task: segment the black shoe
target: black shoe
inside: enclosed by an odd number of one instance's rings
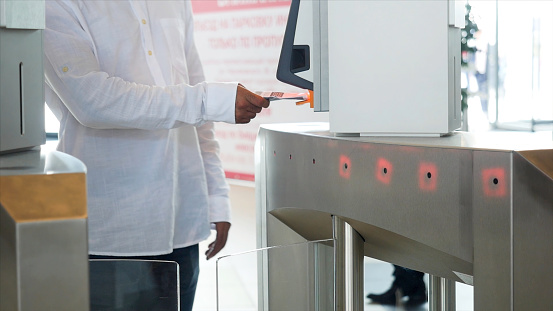
[[[372,300],[372,302],[384,305],[403,305],[403,297],[409,297],[406,305],[413,306],[417,306],[425,303],[428,301],[428,297],[425,284],[423,279],[424,273],[395,266],[395,269],[393,274],[395,278],[390,289],[381,294],[368,294],[367,297]]]
[[[400,288],[394,284],[393,283],[392,287],[385,292],[381,294],[369,294],[368,293],[367,298],[371,299],[373,303],[376,303],[384,305],[396,305],[397,301],[402,299],[403,295]]]
[[[371,299],[373,303],[384,305],[396,306],[405,304],[405,306],[419,306],[428,302],[428,297],[425,289],[420,292],[412,293],[409,295],[405,295],[401,289],[392,287],[387,291],[381,294],[368,294],[367,298]],[[403,297],[408,297],[408,299],[404,304]]]

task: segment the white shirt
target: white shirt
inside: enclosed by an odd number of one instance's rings
[[[58,149],[82,160],[87,167],[89,249],[90,254],[132,256],[170,253],[172,249],[196,244],[210,236],[210,222],[230,221],[230,205],[227,185],[218,155],[219,147],[214,137],[213,121],[235,122],[234,112],[237,83],[203,83],[204,75],[194,43],[192,13],[189,1],[136,1],[132,0],[102,1],[79,0],[73,1],[46,1],[46,28],[44,32],[44,61],[47,103],[60,121],[60,137]]]

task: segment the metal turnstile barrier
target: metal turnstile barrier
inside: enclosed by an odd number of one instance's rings
[[[553,310],[553,299],[549,296],[553,283],[553,242],[547,238],[553,236],[553,143],[550,133],[526,133],[500,132],[478,133],[456,132],[444,137],[337,137],[329,132],[327,123],[268,124],[261,127],[256,144],[256,185],[258,246],[263,247],[334,238],[337,218],[359,235],[363,246],[363,255],[430,274],[430,310],[455,310],[454,281],[474,286],[474,310]],[[347,279],[358,261],[352,236],[337,239],[335,252],[319,253],[318,261],[336,261],[335,297],[340,300],[317,309],[309,306],[301,310],[362,310],[363,294],[357,289],[356,280]],[[278,278],[284,278],[290,273],[269,256],[270,265],[263,261],[259,267],[263,282],[260,286],[268,293],[259,310],[283,310],[278,294],[281,290],[273,278],[278,270]],[[297,286],[294,292],[298,297],[313,289]]]

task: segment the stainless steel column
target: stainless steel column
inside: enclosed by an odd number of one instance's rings
[[[334,288],[334,306],[336,311],[352,311],[363,310],[363,291],[364,269],[363,265],[364,239],[351,226],[338,216],[332,216],[333,220],[333,238],[335,239],[334,256],[334,275],[335,279]]]
[[[455,281],[450,280],[432,275],[429,275],[429,286],[430,290],[429,295],[429,311],[456,311],[455,290]]]
[[[57,151],[36,150],[31,150],[0,155],[0,310],[21,311],[50,311],[71,310],[88,311],[90,307],[89,292],[89,276],[87,240],[86,171],[85,165],[79,159]]]

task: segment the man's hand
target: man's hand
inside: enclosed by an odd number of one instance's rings
[[[249,91],[240,84],[239,84],[237,88],[236,98],[235,105],[235,120],[237,124],[245,124],[250,122],[250,120],[256,117],[257,113],[261,112],[262,108],[269,108],[269,101],[266,99]]]
[[[207,251],[205,253],[207,261],[208,260],[213,257],[222,250],[226,243],[228,236],[228,232],[230,228],[231,224],[227,222],[216,222],[215,224],[217,235],[216,233],[216,238],[214,242],[210,243]]]

